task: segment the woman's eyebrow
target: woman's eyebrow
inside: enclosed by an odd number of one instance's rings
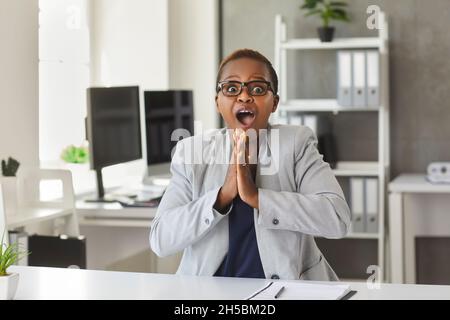
[[[222,80],[226,80],[232,78],[239,78],[239,76],[237,75],[231,75],[227,77]]]
[[[253,76],[252,74],[250,78],[254,78],[263,80],[267,80],[266,79],[263,75],[258,74],[254,74]]]
[[[249,77],[251,78],[265,80],[267,79],[262,75],[260,74],[253,74]],[[231,75],[227,77],[222,80],[224,81],[231,78],[236,78],[240,79],[241,78],[237,75]]]

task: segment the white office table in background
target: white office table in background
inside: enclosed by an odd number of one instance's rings
[[[415,252],[414,240],[415,236],[426,232],[426,235],[443,236],[450,236],[450,223],[446,223],[450,218],[448,214],[450,197],[446,194],[450,194],[450,184],[433,184],[427,181],[425,175],[417,174],[402,174],[389,183],[389,223],[391,258],[391,282],[396,283],[416,283]],[[429,224],[417,226],[410,218],[414,212],[429,220]],[[420,227],[420,231],[416,230]],[[443,207],[447,209],[442,210]]]
[[[76,202],[77,213],[81,233],[87,237],[87,267],[91,269],[154,272],[164,272],[171,273],[177,270],[179,257],[158,258],[150,249],[148,237],[153,219],[156,215],[157,207],[123,207],[119,202],[105,203],[85,202],[86,195],[80,195]]]
[[[80,226],[84,226],[139,227],[150,228],[151,220],[156,216],[157,207],[125,207],[117,202],[106,203],[98,202],[86,202],[85,199],[94,198],[96,193],[85,193],[77,196],[76,207],[78,213]],[[141,193],[150,197],[156,197],[161,195],[165,187],[157,185],[145,185],[139,182],[136,182],[120,187],[109,188],[106,192],[112,195],[129,194],[137,194]]]
[[[90,203],[83,200],[77,200],[76,205],[80,226],[129,227],[137,227],[150,228],[152,219],[156,216],[157,207],[152,208],[150,207],[146,208],[124,207],[118,202],[110,203]]]
[[[66,299],[113,299],[136,300],[140,299],[163,300],[243,300],[272,280],[257,279],[185,276],[162,274],[101,271],[57,268],[12,266],[8,271],[20,273],[19,286],[15,296],[15,300]],[[358,291],[351,299],[366,299],[370,300],[389,299],[450,299],[450,286],[407,285],[391,284],[380,284],[380,289],[370,289],[366,283],[355,283],[350,283],[352,290]]]

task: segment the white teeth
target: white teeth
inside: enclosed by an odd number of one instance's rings
[[[238,114],[248,114],[253,115],[253,112],[248,110],[240,110],[239,109]]]

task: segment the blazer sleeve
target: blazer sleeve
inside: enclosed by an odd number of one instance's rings
[[[346,202],[342,191],[328,163],[324,162],[316,147],[318,141],[310,128],[303,127],[296,132],[294,141],[294,171],[296,188],[297,192],[290,192],[259,189],[259,212],[258,223],[264,228],[287,230],[299,232],[306,234],[328,238],[340,238],[345,236],[348,232],[351,220],[350,210]]]
[[[220,221],[223,217],[230,212],[231,207],[226,214],[222,214],[213,208],[217,198],[220,187],[214,189],[207,192],[197,199],[193,200],[192,183],[193,176],[192,169],[192,165],[185,164],[183,151],[185,143],[188,139],[184,139],[177,144],[176,149],[171,165],[171,169],[172,178],[159,204],[156,216],[153,220],[150,232],[150,245],[153,251],[159,256],[165,256],[173,254],[182,250],[199,240]]]

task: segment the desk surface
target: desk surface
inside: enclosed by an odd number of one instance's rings
[[[185,276],[159,274],[85,270],[54,268],[13,266],[8,271],[20,273],[19,285],[15,299],[121,299],[204,300],[243,300],[270,280],[262,279],[229,278]],[[393,284],[381,284],[379,289],[369,289],[366,283],[350,283],[352,290],[359,291],[351,299],[450,299],[450,286],[405,285]]]
[[[450,193],[450,184],[437,184],[431,183],[426,179],[426,175],[420,174],[402,174],[389,183],[389,191],[394,192],[417,193]]]
[[[91,226],[114,227],[138,227],[149,228],[153,219],[156,214],[157,208],[135,208],[131,207],[125,208],[118,203],[88,203],[82,200],[78,200],[76,203],[77,212],[79,216],[79,222],[81,226]]]
[[[40,222],[55,219],[61,217],[67,216],[72,214],[72,210],[68,209],[52,208],[25,208],[20,214],[8,216],[7,219],[7,224],[9,229],[13,229]]]

